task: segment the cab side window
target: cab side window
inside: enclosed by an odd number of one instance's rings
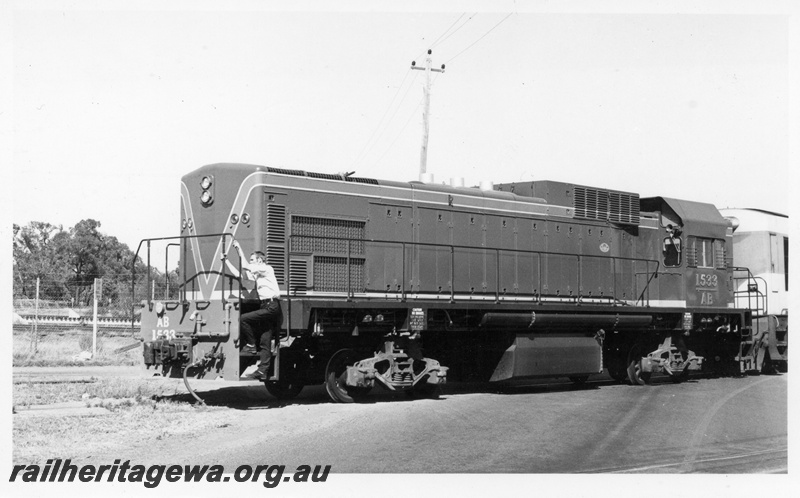
[[[688,244],[687,265],[691,267],[704,268],[715,268],[714,239],[698,237],[689,237]]]
[[[682,257],[682,241],[680,235],[680,230],[672,225],[667,225],[666,230],[666,237],[664,237],[662,246],[663,264],[667,267],[676,267],[681,265]]]

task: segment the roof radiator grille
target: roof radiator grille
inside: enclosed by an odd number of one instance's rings
[[[619,224],[638,225],[640,220],[639,196],[636,194],[575,186],[574,191],[574,217],[579,218],[606,221]]]

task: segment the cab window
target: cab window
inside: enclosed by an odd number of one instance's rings
[[[664,237],[662,247],[663,261],[664,267],[676,267],[681,265],[682,255],[682,241],[680,235],[680,229],[670,224],[665,227],[666,232],[666,236]]]
[[[688,259],[687,264],[692,267],[703,268],[715,268],[714,259],[714,239],[698,237],[689,237]]]

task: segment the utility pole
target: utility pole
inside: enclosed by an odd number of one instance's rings
[[[412,61],[411,69],[420,70],[424,70],[426,75],[426,80],[424,90],[423,128],[423,133],[420,163],[420,181],[426,172],[427,160],[427,153],[429,130],[430,89],[431,85],[431,71],[444,73],[445,65],[441,64],[441,69],[432,68],[432,57],[431,59],[432,50],[428,49],[425,68],[420,67],[416,67],[415,61]]]

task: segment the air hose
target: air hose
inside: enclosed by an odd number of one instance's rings
[[[205,405],[205,403],[196,393],[191,387],[189,383],[187,373],[189,368],[191,368],[199,366],[204,368],[208,363],[221,357],[221,355],[216,353],[219,346],[219,342],[211,352],[205,354],[204,357],[192,363],[187,363],[183,370],[183,379],[186,387],[189,392],[201,405]]]

